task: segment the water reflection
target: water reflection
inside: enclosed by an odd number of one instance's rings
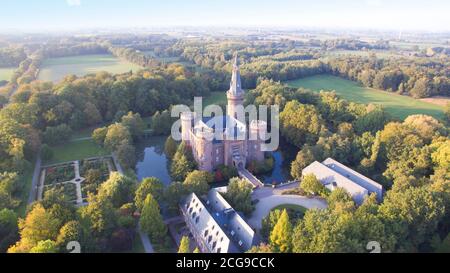
[[[292,180],[290,173],[290,167],[288,162],[290,162],[289,158],[292,157],[287,151],[281,150],[277,150],[279,151],[273,152],[274,162],[274,166],[273,171],[269,173],[264,175],[260,175],[258,178],[264,183],[269,185],[278,184]]]
[[[171,179],[169,173],[168,162],[169,162],[164,152],[164,146],[166,137],[161,137],[157,136],[155,137],[151,137],[141,141],[136,147],[137,155],[136,173],[140,182],[145,178],[150,177],[155,177],[161,180],[166,186],[171,183]]]

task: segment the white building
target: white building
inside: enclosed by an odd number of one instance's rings
[[[302,171],[302,175],[314,174],[319,179],[323,185],[331,191],[338,187],[343,188],[351,195],[355,202],[359,205],[363,202],[365,197],[371,193],[375,193],[379,202],[381,202],[383,197],[383,189],[381,185],[374,181],[336,161],[330,158],[321,163],[316,161],[307,167]]]
[[[186,223],[202,253],[240,253],[245,252],[251,248],[254,244],[255,236],[255,232],[233,208],[228,203],[217,190],[212,189],[204,200],[193,193],[188,196],[180,205],[180,207]]]

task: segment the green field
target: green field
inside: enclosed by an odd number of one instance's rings
[[[105,54],[98,55],[88,55],[47,59],[44,61],[38,77],[39,80],[46,81],[58,81],[71,74],[79,76],[83,76],[87,74],[105,71],[114,74],[129,72],[130,70],[135,71],[142,69],[140,66],[121,60],[111,55]]]
[[[15,70],[15,68],[0,68],[0,81],[7,80],[5,81],[10,81],[13,74]]]
[[[371,103],[383,105],[388,112],[393,116],[400,119],[405,119],[407,116],[415,114],[425,114],[433,116],[440,119],[444,119],[443,107],[425,102],[417,100],[411,97],[398,95],[396,94],[370,88],[366,88],[361,86],[357,83],[337,77],[329,75],[318,75],[293,81],[286,82],[289,85],[297,88],[301,87],[318,92],[321,90],[335,90],[337,94],[346,100],[366,104]]]
[[[52,164],[65,162],[85,159],[86,158],[109,155],[110,153],[97,144],[92,140],[83,140],[81,141],[75,141],[52,147],[53,155],[52,159],[48,161],[44,162],[44,165],[48,165]]]

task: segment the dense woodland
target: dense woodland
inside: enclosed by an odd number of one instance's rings
[[[379,205],[373,196],[358,208],[344,191],[336,191],[326,197],[330,207],[322,211],[309,210],[301,220],[286,212],[274,212],[266,221],[266,243],[251,251],[302,252],[363,252],[367,241],[379,240],[385,251],[442,251],[450,231],[450,146],[449,135],[450,109],[446,109],[449,120],[440,121],[425,115],[410,116],[404,121],[394,120],[379,106],[357,104],[343,100],[331,92],[313,93],[308,90],[291,88],[278,82],[316,74],[331,73],[357,81],[365,85],[419,97],[435,95],[449,95],[449,82],[448,58],[407,60],[401,59],[380,60],[374,57],[346,57],[324,60],[319,49],[297,49],[299,43],[290,41],[272,42],[235,41],[225,42],[194,40],[176,41],[158,38],[158,49],[149,48],[150,40],[129,45],[126,39],[108,37],[98,45],[86,40],[82,46],[38,49],[21,62],[12,82],[14,92],[0,100],[0,251],[19,252],[65,252],[65,242],[76,240],[84,243],[87,251],[128,251],[135,235],[136,211],[140,215],[144,230],[164,249],[167,231],[160,214],[159,204],[163,199],[173,211],[181,197],[189,192],[206,193],[211,181],[218,177],[226,180],[234,176],[232,170],[223,169],[213,175],[196,171],[189,149],[183,144],[178,145],[168,140],[166,152],[172,160],[171,173],[174,182],[164,191],[159,181],[151,179],[137,187],[133,174],[122,175],[114,174],[94,193],[90,194],[88,207],[77,209],[59,192],[51,192],[41,201],[29,207],[25,218],[20,220],[16,210],[25,201],[20,199],[26,181],[24,175],[42,146],[64,143],[74,131],[91,126],[109,125],[95,131],[93,137],[98,144],[117,154],[125,168],[133,168],[134,144],[145,129],[141,118],[152,116],[153,129],[162,135],[168,130],[161,125],[170,124],[169,110],[172,105],[183,103],[189,104],[194,96],[208,96],[211,91],[226,90],[229,83],[230,59],[236,50],[240,55],[244,88],[255,90],[248,92],[246,102],[258,105],[281,105],[280,130],[284,141],[297,155],[291,166],[292,177],[301,179],[301,170],[313,161],[332,157],[383,184],[387,190],[385,201]],[[109,52],[145,67],[141,72],[118,75],[99,73],[79,78],[69,75],[59,83],[34,81],[41,62],[50,57]],[[253,209],[247,188],[237,180],[232,180],[231,193],[225,198],[248,215]],[[162,56],[178,56],[193,66],[179,64],[163,64],[141,53],[150,49]],[[343,41],[332,44],[319,43],[319,47],[342,47]],[[359,43],[350,43],[347,49],[360,48]],[[385,47],[386,43],[377,43],[377,47]]]

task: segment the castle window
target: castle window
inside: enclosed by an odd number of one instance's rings
[[[195,221],[196,221],[196,224],[200,223],[199,222],[199,218],[201,217],[198,216]]]

